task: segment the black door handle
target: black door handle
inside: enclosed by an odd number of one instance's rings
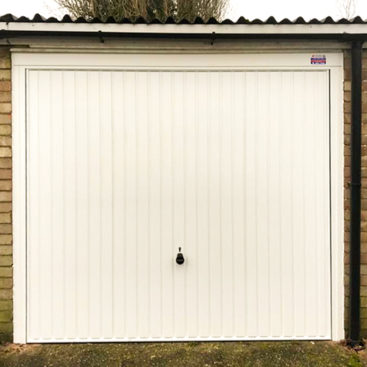
[[[183,254],[181,252],[181,247],[179,247],[179,253],[178,253],[176,258],[176,262],[178,265],[182,265],[185,261]]]

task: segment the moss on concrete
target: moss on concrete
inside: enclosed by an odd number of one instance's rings
[[[367,358],[338,344],[326,342],[239,342],[237,343],[148,343],[110,344],[76,344],[54,345],[33,345],[19,346],[10,344],[0,347],[0,366],[9,367],[88,367],[102,366],[107,367],[135,367],[147,366],[158,367],[183,366],[187,367],[196,366],[287,367],[342,367],[360,367],[367,366]]]
[[[12,342],[13,340],[13,328],[11,323],[4,323],[0,322],[0,343],[4,344],[5,343]]]

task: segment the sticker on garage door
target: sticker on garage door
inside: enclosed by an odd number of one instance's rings
[[[326,56],[324,55],[312,55],[311,58],[311,64],[316,65],[325,65],[326,63]]]

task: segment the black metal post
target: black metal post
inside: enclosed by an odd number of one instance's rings
[[[362,41],[355,41],[352,45],[352,77],[351,92],[352,110],[351,133],[351,171],[350,194],[350,290],[349,325],[350,343],[353,347],[361,343],[360,337],[360,239],[361,207],[361,133],[362,111]]]

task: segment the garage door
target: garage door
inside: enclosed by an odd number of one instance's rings
[[[27,124],[27,339],[31,342],[67,341],[99,341],[281,339],[330,339],[330,204],[329,71],[265,70],[209,71],[177,70],[134,71],[90,70],[31,70],[28,75]],[[181,266],[175,262],[180,247],[185,261]]]

